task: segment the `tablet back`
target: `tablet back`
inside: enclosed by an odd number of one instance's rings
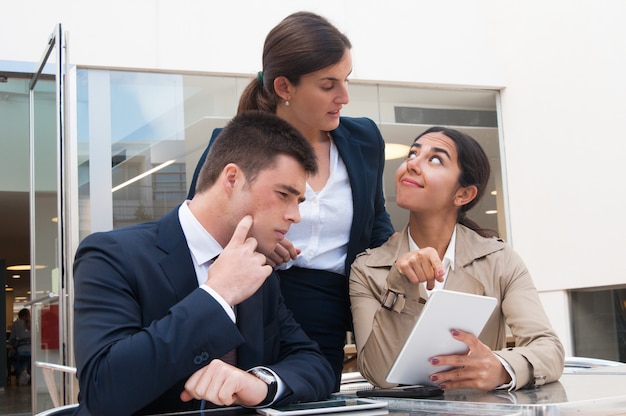
[[[432,366],[429,361],[431,357],[439,355],[464,354],[467,350],[467,345],[452,338],[450,331],[455,328],[474,334],[478,337],[497,304],[496,298],[446,290],[438,290],[431,294],[422,312],[388,374],[386,380],[391,383],[411,385],[415,384],[434,385],[428,378],[432,373],[444,371],[451,367],[445,366]]]

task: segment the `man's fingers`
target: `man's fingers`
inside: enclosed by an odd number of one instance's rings
[[[193,399],[193,395],[192,397],[186,390],[182,390],[184,391],[180,394],[180,397],[183,402],[187,402]]]
[[[266,258],[266,265],[267,265],[273,268],[277,266],[279,265],[277,264],[282,264],[282,261],[278,263],[273,259],[269,256],[267,257]]]
[[[234,243],[244,244],[247,238],[249,232],[253,223],[253,218],[249,215],[245,215],[238,224],[230,240],[229,244]]]

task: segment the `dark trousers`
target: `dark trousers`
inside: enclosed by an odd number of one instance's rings
[[[8,358],[8,370],[9,376],[11,373],[11,365],[15,370],[16,381],[18,380],[21,373],[25,368],[29,376],[31,373],[31,355],[30,351],[23,351],[14,354]]]
[[[351,320],[348,291],[348,282],[345,276],[330,272],[293,267],[286,270],[279,270],[281,290],[287,307],[293,314],[295,319],[311,339],[317,342],[322,352],[332,366],[336,380],[335,391],[339,390],[344,357],[344,347],[346,339],[346,333],[351,327]]]

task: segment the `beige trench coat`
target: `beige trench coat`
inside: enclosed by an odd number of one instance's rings
[[[517,378],[516,389],[531,387],[557,380],[562,373],[564,365],[564,349],[546,315],[529,272],[520,258],[509,245],[495,238],[484,238],[458,223],[455,259],[455,270],[450,270],[444,289],[495,297],[499,302],[480,336],[480,340],[510,364]],[[350,281],[350,294],[359,370],[372,384],[383,387],[393,386],[385,381],[386,376],[422,309],[427,296],[425,286],[411,284],[394,266],[394,262],[400,255],[409,251],[407,232],[406,228],[380,247],[368,250],[357,257],[351,268]],[[400,294],[392,310],[381,307],[381,302],[389,289]],[[509,326],[515,342],[515,348],[506,348],[505,324]],[[472,311],[457,311],[464,314]]]

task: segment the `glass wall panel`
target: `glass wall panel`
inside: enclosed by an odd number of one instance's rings
[[[32,239],[31,250],[32,267],[31,276],[31,286],[32,342],[31,346],[33,362],[40,361],[55,364],[63,364],[61,355],[63,340],[59,338],[59,311],[60,275],[58,229],[58,218],[59,196],[57,182],[59,168],[57,157],[57,129],[56,82],[39,79],[33,91],[32,114],[33,122],[31,179],[32,183],[31,206],[31,235]],[[54,407],[40,369],[33,365],[33,372],[31,377],[33,397],[33,414]]]
[[[0,286],[5,290],[0,298],[0,317],[8,339],[19,312],[30,298],[29,217],[29,145],[29,121],[28,79],[22,74],[0,73],[0,141],[2,148],[0,155]],[[18,384],[18,377],[13,361],[8,358],[12,356],[13,350],[9,343],[0,343],[0,373],[8,376],[0,379],[0,392],[5,388],[10,389]],[[25,410],[31,411],[30,400],[24,402]]]
[[[223,126],[235,113],[239,95],[248,82],[248,78],[126,72],[122,71],[77,70],[80,209],[81,213],[81,238],[95,230],[116,228],[160,217],[180,203],[187,194],[189,180],[214,128]],[[103,208],[102,201],[103,195],[110,209]],[[108,217],[109,225],[102,221]]]
[[[6,308],[2,308],[6,315],[5,325],[8,333],[19,312],[30,299],[30,259],[29,176],[29,99],[28,88],[29,80],[25,74],[2,73],[0,77],[0,142],[2,146],[0,157],[0,257],[10,269],[6,273],[5,301]]]
[[[160,217],[179,203],[184,197],[197,162],[214,128],[223,126],[235,114],[240,94],[251,79],[244,77],[169,74],[81,69],[77,71],[78,110],[79,170],[81,189],[81,236],[99,229],[110,229]],[[388,146],[388,158],[384,180],[388,208],[396,229],[402,229],[407,219],[406,212],[395,205],[394,173],[402,160],[391,156],[391,148],[395,145],[410,145],[417,135],[432,125],[447,125],[469,133],[483,145],[492,163],[490,191],[469,214],[483,226],[496,230],[506,240],[506,233],[499,139],[496,112],[497,91],[428,89],[409,86],[351,82],[350,86],[351,102],[342,110],[345,116],[369,117],[378,123]],[[105,201],[100,200],[107,192],[112,193]],[[96,224],[106,217],[110,222]]]
[[[386,196],[386,204],[396,230],[402,229],[408,220],[407,212],[395,204],[395,173],[403,158],[393,158],[393,145],[410,146],[418,135],[428,128],[437,125],[451,127],[464,132],[475,138],[484,149],[491,163],[491,175],[488,190],[479,204],[469,211],[468,215],[482,226],[496,231],[506,240],[507,234],[504,193],[502,181],[500,138],[497,122],[496,103],[498,92],[485,90],[458,90],[423,88],[411,86],[372,84],[360,84],[353,82],[350,86],[351,102],[343,110],[343,115],[354,116],[366,116],[376,121],[387,144],[387,161],[385,166],[384,185]]]

